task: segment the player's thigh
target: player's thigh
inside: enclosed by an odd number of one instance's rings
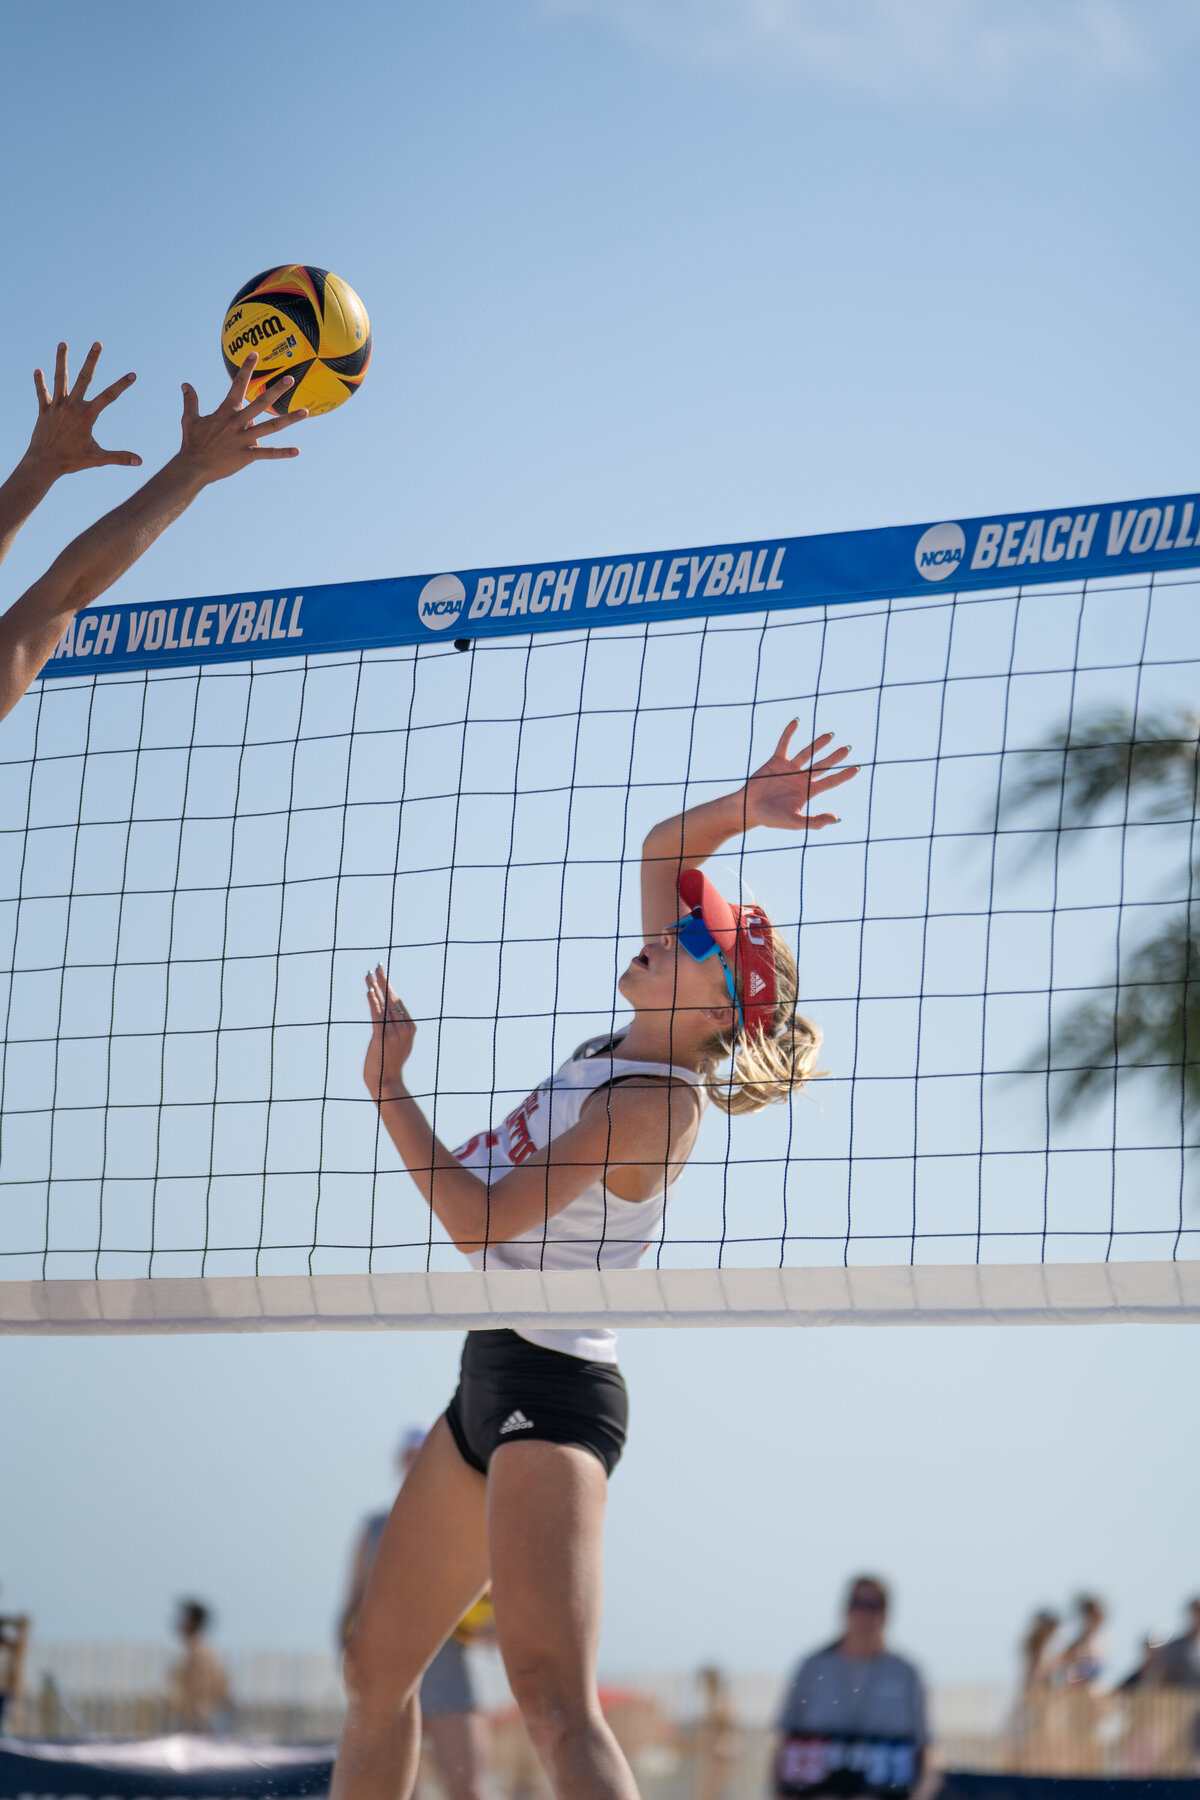
[[[346,1656],[346,1684],[354,1696],[365,1699],[383,1690],[388,1694],[407,1693],[468,1608],[488,1583],[486,1479],[462,1459],[443,1417],[433,1427],[396,1500],[383,1531]]]
[[[602,1614],[602,1541],[608,1477],[598,1457],[584,1447],[526,1440],[501,1447],[490,1459],[488,1478],[488,1528],[497,1633],[508,1676],[518,1698],[550,1682],[556,1701],[594,1702],[594,1663]]]

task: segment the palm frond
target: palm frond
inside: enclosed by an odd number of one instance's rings
[[[1200,715],[1189,712],[1135,715],[1119,707],[1093,711],[1054,731],[1039,748],[1019,753],[1025,769],[1001,802],[1000,819],[1007,822],[1039,811],[1051,813],[1046,824],[1079,825],[1089,823],[1108,802],[1149,791],[1152,817],[1193,816],[1200,787]]]
[[[1200,906],[1194,906],[1130,954],[1113,997],[1099,997],[1078,1004],[1055,1029],[1049,1051],[1049,1070],[1067,1078],[1056,1083],[1055,1109],[1061,1118],[1070,1117],[1112,1084],[1113,1074],[1140,1068],[1153,1070],[1164,1098],[1177,1097],[1182,1103],[1185,1121],[1200,1120]],[[1027,1061],[1026,1070],[1047,1068],[1045,1048]]]

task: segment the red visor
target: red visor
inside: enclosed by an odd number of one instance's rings
[[[772,926],[759,905],[736,906],[730,903],[700,871],[694,868],[681,873],[677,885],[682,904],[690,911],[697,909],[728,960],[740,989],[747,1032],[751,1036],[767,1034],[772,1026],[775,1004],[775,979]]]

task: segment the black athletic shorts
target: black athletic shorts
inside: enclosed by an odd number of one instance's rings
[[[460,1452],[467,1464],[485,1474],[493,1451],[509,1442],[534,1440],[581,1446],[595,1453],[610,1476],[621,1455],[626,1437],[628,1402],[624,1379],[616,1365],[589,1361],[531,1343],[510,1329],[469,1331],[463,1348],[459,1386],[444,1415]]]

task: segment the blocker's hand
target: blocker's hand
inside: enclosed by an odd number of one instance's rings
[[[376,1095],[390,1087],[403,1085],[403,1069],[415,1043],[416,1027],[403,1003],[388,981],[382,964],[366,976],[367,999],[372,1021],[372,1033],[364,1064],[364,1080],[369,1090]]]
[[[257,400],[246,404],[246,396],[258,355],[252,351],[235,376],[225,398],[211,415],[201,415],[197,393],[190,384],[183,383],[184,406],[182,423],[183,443],[178,457],[206,483],[223,479],[259,460],[291,458],[300,454],[297,447],[260,447],[258,439],[286,428],[308,417],[307,409],[298,409],[278,418],[258,419],[259,415],[295,384],[291,376],[283,376],[266,389]]]
[[[849,753],[849,746],[842,746],[828,754],[823,754],[833,739],[833,733],[824,733],[794,756],[788,754],[790,741],[799,724],[795,718],[786,727],[772,756],[752,775],[746,785],[746,823],[789,830],[816,829],[840,822],[834,813],[810,814],[807,809],[817,796],[848,781],[859,772],[858,766],[838,767]]]
[[[34,370],[34,380],[39,410],[27,454],[32,461],[43,466],[51,480],[72,472],[110,465],[140,467],[142,458],[131,451],[106,451],[96,443],[93,433],[97,416],[131,386],[137,377],[130,372],[90,399],[86,395],[103,347],[99,342],[93,343],[73,387],[69,387],[67,343],[58,343],[52,393],[40,368]]]

